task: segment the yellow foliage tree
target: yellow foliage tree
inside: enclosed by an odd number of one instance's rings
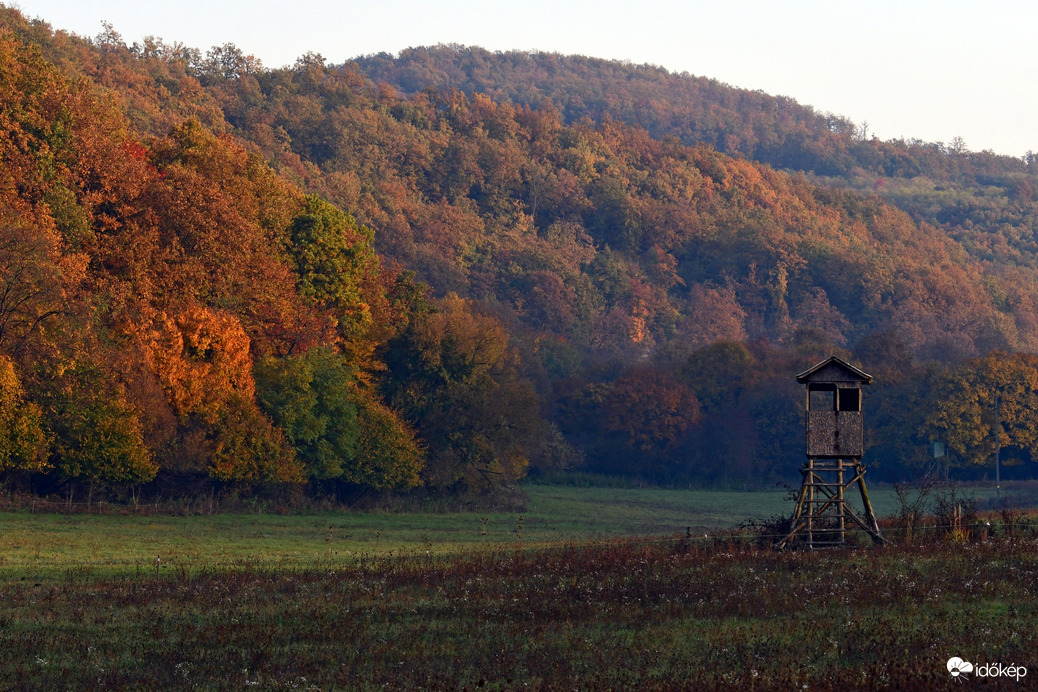
[[[998,401],[998,442],[1001,447],[1013,446],[1024,450],[1034,458],[1038,457],[1038,355],[993,353],[983,358],[967,362],[938,377],[934,387],[933,398],[937,403],[923,425],[922,435],[945,440],[950,451],[969,464],[983,464],[992,458],[995,445],[994,437],[996,396]]]
[[[46,467],[46,460],[42,454],[45,440],[40,424],[41,414],[39,407],[33,403],[25,400],[25,394],[11,360],[5,356],[0,355],[0,470],[11,468],[37,470]]]

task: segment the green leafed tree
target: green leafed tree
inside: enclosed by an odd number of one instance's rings
[[[342,355],[328,348],[314,348],[302,356],[264,360],[256,366],[257,397],[261,406],[284,433],[287,442],[295,451],[308,477],[317,480],[336,480],[382,490],[417,486],[424,458],[410,430],[395,413],[359,388],[355,369],[348,364]]]
[[[425,456],[412,431],[395,412],[373,398],[361,396],[357,406],[360,432],[356,459],[343,473],[344,480],[369,486],[377,490],[404,489],[421,485],[420,473],[425,465]]]
[[[330,309],[336,321],[340,335],[348,340],[355,339],[364,334],[372,321],[371,308],[365,295],[365,285],[378,273],[378,260],[372,247],[373,235],[370,229],[357,224],[353,217],[316,196],[307,196],[304,209],[291,223],[289,251],[296,263],[299,290],[303,295]]]
[[[356,404],[351,400],[351,391],[356,385],[355,373],[338,354],[328,348],[315,348],[301,356],[266,360],[256,366],[257,397],[261,406],[284,432],[287,441],[296,450],[308,477],[321,480],[340,478],[357,453],[360,429]]]
[[[52,452],[53,464],[64,478],[102,482],[121,483],[147,482],[153,479],[159,467],[144,442],[142,428],[136,411],[125,399],[121,390],[102,369],[87,362],[76,365],[51,384],[43,397],[46,426],[53,437]]]

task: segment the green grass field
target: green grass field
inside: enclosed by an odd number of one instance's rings
[[[522,544],[526,547],[620,537],[685,535],[688,530],[697,537],[732,528],[747,520],[790,514],[792,506],[781,491],[737,492],[691,490],[588,488],[530,485],[524,488],[529,498],[526,511],[503,513],[479,512],[435,513],[345,512],[310,515],[222,514],[198,516],[124,516],[105,514],[32,514],[25,512],[0,514],[0,579],[60,577],[66,573],[101,576],[176,571],[242,567],[295,569],[344,564],[364,558],[451,553],[459,548],[493,548]],[[879,489],[870,493],[878,516],[894,514],[897,507],[891,491]],[[990,490],[976,490],[982,499]]]
[[[518,513],[153,516],[0,513],[0,679],[3,689],[527,689],[952,689],[947,658],[1038,667],[1038,600],[1038,540],[1031,523],[1012,534],[998,527],[960,543],[935,533],[915,542],[861,550],[776,552],[720,530],[750,518],[789,513],[782,494],[531,486],[520,538]],[[1014,679],[973,681],[994,689],[1025,689]],[[881,515],[894,509],[889,493],[876,490],[873,498]]]

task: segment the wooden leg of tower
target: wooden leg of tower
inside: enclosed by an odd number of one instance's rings
[[[805,506],[806,504],[809,512],[811,507],[807,504],[809,491],[813,473],[809,466],[805,465],[801,470],[802,476],[802,484],[797,499],[792,518],[789,525],[789,533],[780,540],[775,543],[774,547],[780,550],[785,548],[786,544],[804,527],[803,516]]]
[[[857,482],[861,496],[866,520],[870,529],[870,533],[873,539],[877,543],[885,543],[885,539],[881,535],[877,520],[868,496],[864,480],[864,470],[859,459],[855,465],[855,474],[857,477]]]
[[[837,474],[837,511],[838,533],[838,540],[841,545],[845,543],[845,518],[844,475],[843,459],[837,459]]]
[[[802,516],[806,500],[808,477],[809,471],[805,468],[801,468],[802,478],[802,485],[798,495],[792,518],[790,525],[791,536],[796,530],[799,522]]]
[[[805,481],[807,484],[807,541],[808,548],[814,548],[814,524],[813,522],[815,514],[815,480],[814,459],[809,457],[807,463],[807,472],[805,476]]]

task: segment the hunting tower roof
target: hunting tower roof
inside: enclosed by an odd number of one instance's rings
[[[832,356],[796,376],[797,383],[805,384],[831,382],[858,382],[864,384],[872,384],[872,376],[842,360],[836,356]]]

